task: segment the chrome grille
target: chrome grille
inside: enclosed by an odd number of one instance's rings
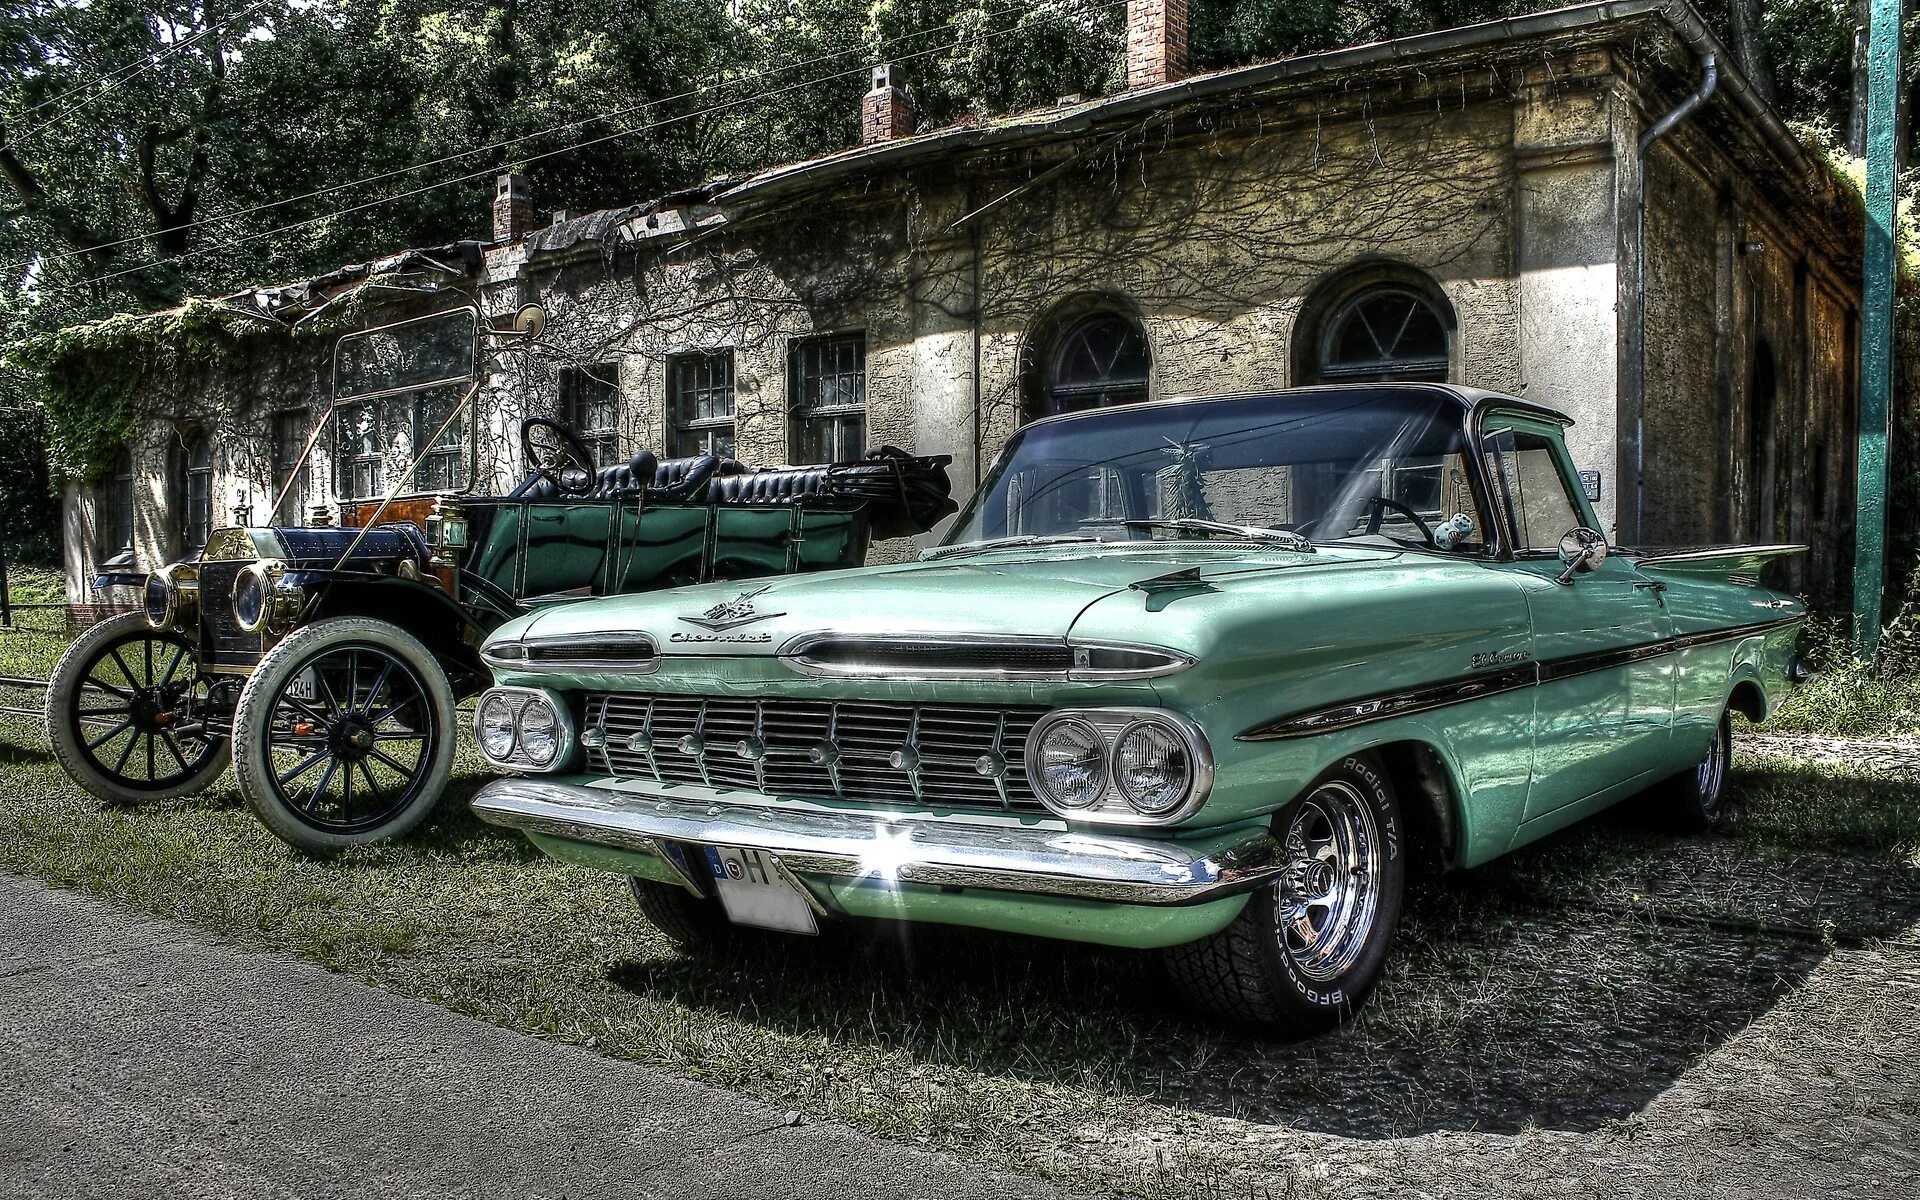
[[[768,794],[952,807],[1044,811],[1028,782],[1024,762],[1028,734],[1046,710],[803,700],[659,696],[621,693],[588,695],[583,723],[593,767],[612,777],[759,791]]]
[[[252,561],[229,561],[201,562],[198,573],[198,610],[203,630],[202,653],[206,666],[235,668],[256,666],[262,655],[263,642],[260,633],[248,634],[239,627],[232,611],[232,599],[236,575]]]

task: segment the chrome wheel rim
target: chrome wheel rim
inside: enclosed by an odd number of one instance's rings
[[[1314,982],[1327,982],[1349,971],[1367,946],[1374,927],[1379,901],[1379,882],[1385,862],[1372,807],[1358,789],[1342,780],[1322,784],[1295,808],[1284,838],[1288,861],[1278,883],[1276,917],[1281,943],[1298,973]]]
[[[1724,724],[1716,727],[1706,755],[1696,768],[1696,782],[1702,808],[1709,817],[1718,817],[1727,767],[1727,747]]]

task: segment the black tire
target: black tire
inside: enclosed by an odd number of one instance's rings
[[[1382,975],[1400,914],[1406,874],[1401,815],[1393,784],[1372,755],[1354,755],[1337,764],[1277,815],[1273,827],[1289,848],[1289,868],[1274,882],[1254,893],[1237,918],[1218,934],[1163,951],[1171,979],[1188,997],[1216,1016],[1272,1033],[1302,1035],[1332,1028],[1358,1011]]]
[[[1726,780],[1731,765],[1733,732],[1731,710],[1723,710],[1706,754],[1695,766],[1662,782],[1649,790],[1643,809],[1659,824],[1675,832],[1699,834],[1712,832],[1722,824],[1726,809]]]
[[[421,641],[396,625],[368,618],[337,616],[295,630],[264,657],[243,690],[235,715],[235,766],[243,797],[269,831],[295,848],[320,857],[404,836],[428,817],[440,798],[451,770],[456,738],[453,694],[444,670]],[[306,679],[312,679],[313,699],[299,695]]]
[[[206,699],[194,646],[176,631],[153,629],[143,612],[113,616],[83,632],[60,658],[46,691],[45,720],[52,749],[66,773],[85,790],[106,803],[120,806],[173,798],[201,791],[229,765],[229,745],[226,738],[179,734],[171,726],[191,702]]]
[[[727,918],[718,900],[696,898],[682,886],[630,876],[629,883],[634,899],[643,916],[671,941],[682,949],[693,950],[720,945],[735,939],[740,929]]]

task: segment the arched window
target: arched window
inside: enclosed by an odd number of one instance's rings
[[[1067,328],[1054,344],[1044,399],[1047,415],[1139,402],[1147,398],[1150,357],[1145,337],[1137,325],[1121,313],[1099,312],[1084,317]]]
[[[213,505],[212,487],[213,479],[211,441],[204,432],[197,432],[189,436],[183,461],[184,470],[183,483],[180,493],[184,501],[184,522],[182,530],[184,547],[188,553],[196,553],[204,548],[212,527]]]
[[[1324,381],[1446,381],[1450,362],[1447,322],[1429,298],[1410,287],[1388,284],[1365,287],[1339,304],[1325,322],[1318,350],[1317,375]]]

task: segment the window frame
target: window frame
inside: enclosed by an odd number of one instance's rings
[[[672,353],[667,360],[667,382],[668,390],[666,447],[673,458],[713,453],[725,458],[735,458],[738,443],[737,372],[734,346],[710,350],[688,351]],[[689,414],[698,412],[698,396],[702,393],[718,395],[723,386],[709,382],[692,388],[683,385],[686,374],[721,362],[725,364],[726,415],[722,417],[701,417]],[[705,447],[691,450],[683,448],[682,439],[691,435],[697,437]],[[714,448],[713,436],[723,431],[728,444],[725,454]]]
[[[1052,340],[1043,388],[1046,411],[1043,416],[1051,416],[1144,402],[1151,398],[1153,354],[1142,323],[1127,312],[1111,308],[1099,308],[1081,314],[1065,325]],[[1101,322],[1111,322],[1125,325],[1140,344],[1143,361],[1137,380],[1131,377],[1120,380],[1111,377],[1097,384],[1062,385],[1060,379],[1063,362],[1076,339],[1089,327]],[[1123,391],[1131,393],[1137,389],[1138,396],[1105,404],[1084,404],[1064,408],[1060,402],[1063,397],[1100,397]]]
[[[209,540],[215,521],[214,488],[214,457],[212,437],[204,429],[193,429],[185,434],[180,454],[180,497],[182,513],[179,531],[183,551],[190,555],[199,553]]]
[[[788,348],[788,459],[795,465],[820,465],[803,459],[809,428],[817,423],[831,423],[836,426],[834,442],[840,441],[839,424],[850,419],[858,420],[858,435],[852,455],[844,460],[833,454],[819,462],[856,461],[866,448],[868,404],[866,337],[864,329],[820,334],[791,339]],[[833,376],[854,379],[859,398],[856,403],[803,408],[803,399],[810,376],[803,368],[803,356],[838,345],[850,345],[857,351],[858,367],[856,371],[835,370]],[[822,371],[810,378],[825,378],[827,373]]]
[[[302,452],[312,431],[311,413],[305,407],[287,407],[272,410],[268,417],[269,466],[272,488],[269,502],[281,496],[283,488],[292,504],[292,519],[297,523],[304,518],[308,501],[310,456],[303,462]],[[283,422],[290,420],[296,422],[299,433],[291,449],[291,461],[281,462]],[[277,509],[267,514],[269,521],[280,518],[281,514]],[[295,485],[288,489],[289,480]]]
[[[99,522],[100,561],[102,566],[131,565],[134,557],[134,541],[136,534],[135,503],[137,474],[131,449],[122,449],[116,458],[100,497],[107,519]],[[125,539],[120,539],[119,528],[124,517]]]
[[[620,438],[624,414],[624,393],[620,385],[619,364],[612,361],[581,366],[577,365],[562,367],[557,377],[559,419],[587,445],[595,457],[595,469],[624,463]],[[606,424],[587,425],[579,418],[582,406],[592,409],[604,402]],[[604,395],[596,394],[604,388]]]
[[[1558,559],[1558,544],[1545,548],[1535,548],[1525,544],[1524,533],[1505,471],[1486,461],[1497,453],[1493,442],[1501,435],[1534,437],[1545,443],[1569,506],[1579,526],[1598,530],[1597,518],[1588,501],[1562,437],[1557,437],[1538,423],[1503,412],[1489,413],[1479,435],[1481,454],[1487,485],[1500,509],[1500,518],[1505,524],[1504,537],[1508,543],[1506,556],[1513,560]]]

